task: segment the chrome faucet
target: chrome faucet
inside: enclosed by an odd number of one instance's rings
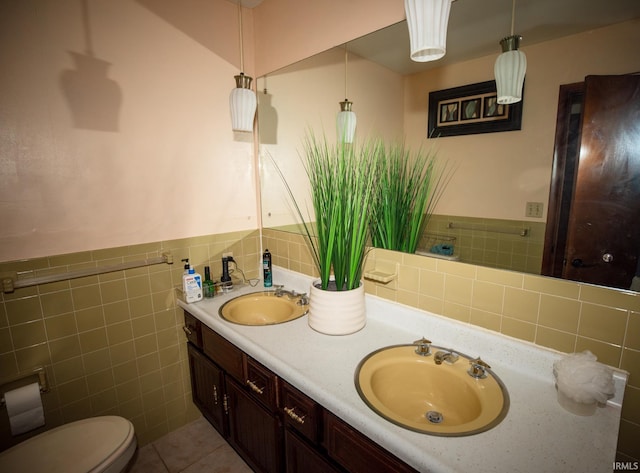
[[[444,350],[435,352],[434,361],[436,365],[441,365],[443,361],[449,364],[454,364],[459,359],[459,355],[451,350]]]
[[[289,291],[284,289],[284,285],[275,285],[275,297],[282,297],[286,295],[289,299],[298,299],[296,303],[298,305],[308,305],[308,298],[306,293],[298,293],[294,290]]]

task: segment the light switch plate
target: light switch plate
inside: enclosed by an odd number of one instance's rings
[[[544,206],[542,202],[526,202],[526,209],[525,216],[535,218],[542,218],[543,214],[543,210]]]

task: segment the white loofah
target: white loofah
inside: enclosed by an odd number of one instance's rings
[[[577,402],[586,404],[595,402],[603,403],[613,396],[615,392],[612,369],[596,361],[597,357],[587,350],[581,353],[575,353],[555,362],[553,366],[553,370],[558,390],[571,399]]]

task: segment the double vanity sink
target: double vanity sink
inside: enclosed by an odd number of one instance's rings
[[[495,426],[506,416],[510,400],[504,385],[481,359],[473,359],[454,351],[430,346],[431,342],[423,338],[409,345],[394,346],[382,348],[366,356],[356,368],[355,383],[358,393],[366,405],[383,418],[397,425],[420,433],[443,436],[460,436],[477,434]],[[271,291],[259,291],[234,297],[223,304],[218,311],[221,318],[232,323],[250,326],[262,326],[285,323],[299,318],[308,313],[308,301],[306,295],[278,287]]]
[[[306,295],[298,293],[309,287],[311,278],[274,267],[274,279],[288,290],[281,293],[246,287],[227,294],[193,304],[178,303],[207,326],[352,427],[418,471],[443,472],[470,471],[609,471],[615,458],[622,395],[626,378],[618,372],[614,377],[618,395],[592,417],[578,417],[567,412],[557,403],[551,365],[563,354],[449,319],[367,295],[367,324],[362,330],[347,336],[327,336],[310,329],[305,315],[308,308]],[[424,334],[434,341],[415,340]]]

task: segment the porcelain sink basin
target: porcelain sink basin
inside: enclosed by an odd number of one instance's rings
[[[509,405],[509,398],[505,386],[488,368],[484,370],[486,378],[481,379],[472,377],[469,373],[471,359],[457,352],[458,360],[451,364],[447,360],[437,365],[435,353],[440,349],[432,346],[432,355],[422,356],[416,353],[416,345],[398,345],[377,350],[363,359],[356,370],[355,381],[358,392],[365,403],[376,413],[391,422],[408,429],[422,433],[440,436],[461,436],[477,434],[495,427],[506,415]]]
[[[308,312],[308,304],[300,304],[302,298],[298,297],[292,297],[286,294],[276,296],[274,291],[263,291],[243,295],[233,298],[221,306],[219,310],[219,314],[223,319],[236,324],[255,326],[260,326],[284,323],[298,318],[304,315]]]

